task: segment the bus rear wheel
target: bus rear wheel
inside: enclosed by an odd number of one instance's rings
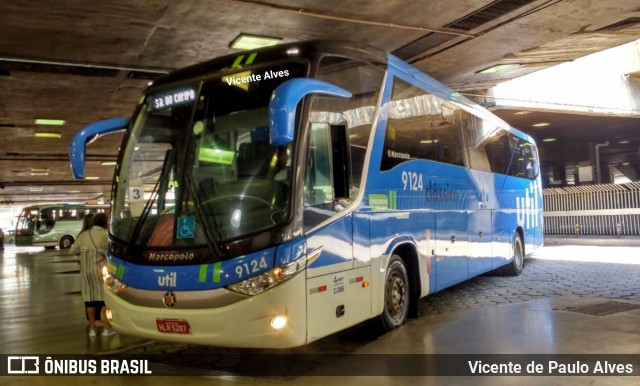
[[[60,239],[59,244],[59,246],[61,250],[70,248],[73,243],[74,239],[70,236],[64,236]]]
[[[386,274],[384,293],[384,305],[383,312],[380,318],[383,326],[388,331],[397,328],[404,324],[408,316],[410,289],[408,277],[405,265],[402,259],[396,255],[392,255]]]

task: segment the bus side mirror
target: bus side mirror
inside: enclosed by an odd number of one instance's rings
[[[352,94],[346,90],[327,82],[309,78],[296,78],[284,82],[273,91],[269,105],[269,117],[270,139],[272,145],[281,146],[293,142],[294,134],[296,110],[299,103],[306,95],[312,94],[316,94],[346,98],[350,98]]]
[[[125,130],[129,122],[129,118],[112,118],[105,120],[99,121],[86,126],[75,134],[71,141],[69,152],[72,174],[75,179],[84,179],[85,175],[85,149],[88,141],[92,141],[103,135],[109,134],[118,131]]]

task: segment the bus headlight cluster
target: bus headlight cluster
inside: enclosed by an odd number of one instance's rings
[[[118,294],[124,291],[128,286],[120,281],[114,276],[109,273],[106,266],[102,270],[102,276],[106,289],[115,294]]]
[[[228,289],[246,295],[253,296],[259,294],[284,282],[290,279],[306,268],[306,258],[301,258],[284,266],[275,268],[269,271],[240,282],[227,286]]]

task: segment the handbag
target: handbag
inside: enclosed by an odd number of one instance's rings
[[[94,246],[96,253],[96,255],[100,256],[100,257],[97,264],[98,277],[102,277],[103,273],[103,268],[106,264],[105,263],[106,257],[104,253],[99,253],[99,249],[96,244],[89,230],[88,229],[88,233],[92,243]]]

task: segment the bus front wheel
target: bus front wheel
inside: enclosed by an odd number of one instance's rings
[[[392,255],[386,274],[384,293],[384,308],[381,317],[382,326],[387,330],[392,330],[404,324],[408,316],[410,289],[408,277],[405,265],[402,259],[396,255]]]
[[[64,236],[60,239],[59,244],[59,246],[61,250],[70,248],[73,243],[74,239],[70,236]]]

